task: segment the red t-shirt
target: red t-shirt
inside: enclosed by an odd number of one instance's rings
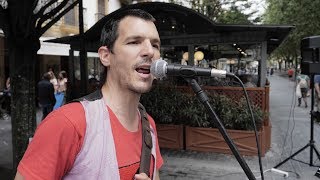
[[[54,180],[61,179],[72,167],[77,155],[81,148],[83,143],[86,127],[86,123],[84,109],[80,103],[72,103],[66,105],[51,113],[47,117],[38,127],[33,139],[29,145],[18,167],[18,171],[26,180],[30,179],[35,180],[41,179],[50,180]],[[110,116],[111,125],[115,143],[116,152],[120,175],[120,179],[133,179],[134,175],[137,171],[140,165],[140,159],[142,143],[142,138],[141,123],[140,123],[138,132],[130,132],[124,128],[110,108],[108,108]],[[157,155],[156,167],[158,170],[162,166],[163,162],[160,152],[157,139],[156,146],[156,157]],[[149,116],[147,116],[152,127],[156,130],[154,120]],[[153,168],[154,161],[151,161],[150,168]]]

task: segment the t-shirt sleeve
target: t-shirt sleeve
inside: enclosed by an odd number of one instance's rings
[[[18,167],[19,173],[27,180],[55,180],[60,179],[70,170],[73,165],[75,158],[81,147],[85,128],[84,112],[80,103],[72,103],[71,107],[80,108],[76,111],[77,115],[71,121],[65,112],[71,106],[66,104],[67,108],[63,107],[49,114],[45,120],[39,125],[34,136],[27,149]],[[80,124],[73,124],[77,120],[81,122]]]
[[[156,126],[154,121],[152,117],[148,115],[148,118],[151,125],[155,131],[156,139],[156,169],[159,170],[163,164],[163,159],[161,155],[158,141]]]

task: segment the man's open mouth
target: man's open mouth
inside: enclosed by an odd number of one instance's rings
[[[144,67],[138,67],[140,68],[136,68],[136,71],[139,73],[146,74],[150,74],[150,68]]]

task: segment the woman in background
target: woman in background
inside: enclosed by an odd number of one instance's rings
[[[67,88],[67,73],[64,71],[60,71],[58,78],[58,86],[56,96],[55,94],[56,99],[56,103],[54,107],[54,109],[56,109],[63,105],[64,103],[65,105],[65,96]]]
[[[52,83],[54,87],[54,92],[56,95],[58,88],[58,82],[56,77],[53,72],[54,71],[48,71],[48,72],[50,75],[50,83]]]

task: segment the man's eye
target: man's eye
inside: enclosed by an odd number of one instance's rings
[[[160,49],[160,46],[158,44],[154,44],[153,47],[157,49]]]
[[[132,42],[128,42],[128,44],[139,44],[139,42],[137,41],[130,41]]]

